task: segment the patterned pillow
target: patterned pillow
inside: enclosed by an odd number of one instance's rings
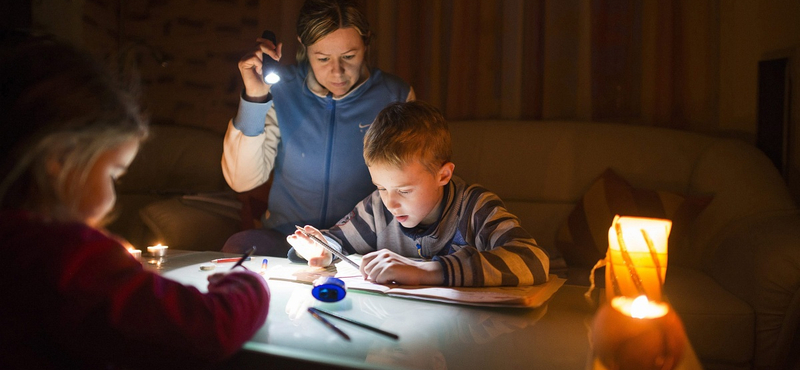
[[[598,260],[605,257],[608,244],[608,231],[615,215],[647,217],[670,219],[673,223],[668,243],[671,249],[679,250],[686,241],[688,230],[692,222],[712,200],[713,196],[688,196],[672,192],[635,188],[611,169],[607,170],[599,176],[579,201],[564,223],[559,227],[556,237],[556,246],[560,251],[569,266],[592,268]]]

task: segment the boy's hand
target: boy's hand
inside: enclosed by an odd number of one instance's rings
[[[428,261],[415,261],[388,250],[379,250],[367,254],[362,258],[361,271],[364,278],[380,284],[393,283],[408,285],[443,285],[443,272],[441,266],[438,262]]]
[[[332,254],[313,240],[305,235],[298,229],[294,234],[287,236],[287,242],[289,242],[295,250],[299,256],[307,260],[309,266],[318,267],[325,267],[331,264],[333,258]],[[306,225],[303,230],[310,235],[314,235],[321,240],[325,240],[324,236],[315,228],[309,225]]]

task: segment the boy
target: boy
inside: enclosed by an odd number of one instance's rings
[[[357,205],[353,211],[331,228],[321,232],[310,226],[304,228],[305,232],[326,240],[330,246],[346,253],[364,254],[360,270],[364,277],[378,283],[395,283],[409,285],[480,286],[510,286],[540,284],[548,281],[549,257],[520,225],[518,219],[507,211],[496,195],[477,185],[468,186],[459,178],[453,176],[451,138],[445,119],[435,107],[423,102],[392,103],[379,113],[364,137],[364,158],[377,190]],[[332,261],[332,254],[298,231],[287,237],[295,252],[312,266],[328,266]]]

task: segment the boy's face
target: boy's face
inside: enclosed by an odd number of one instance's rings
[[[448,183],[453,173],[454,165],[449,162],[443,165],[435,175],[430,172],[419,162],[415,161],[400,168],[384,164],[375,164],[369,167],[371,177],[378,190],[384,205],[394,216],[401,225],[407,228],[411,228],[421,225],[428,225],[434,223],[439,215],[438,206],[443,196],[443,186]]]

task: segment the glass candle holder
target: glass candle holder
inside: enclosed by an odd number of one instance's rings
[[[614,298],[599,309],[592,323],[591,336],[594,356],[608,369],[655,369],[669,370],[675,368],[683,355],[687,339],[682,322],[667,303],[650,301],[644,295],[636,298],[620,296]]]
[[[638,297],[645,294],[650,300],[661,301],[662,288],[666,273],[668,260],[668,239],[672,224],[670,220],[638,217],[616,216],[609,230],[609,245],[606,258],[606,296],[609,301],[616,296]]]
[[[138,249],[132,247],[128,247],[127,250],[137,261],[141,261],[142,253],[142,251]]]
[[[150,256],[148,260],[148,264],[155,265],[156,269],[161,269],[166,262],[166,257],[168,246],[164,246],[160,244],[155,245],[157,246],[148,246],[147,249]]]

